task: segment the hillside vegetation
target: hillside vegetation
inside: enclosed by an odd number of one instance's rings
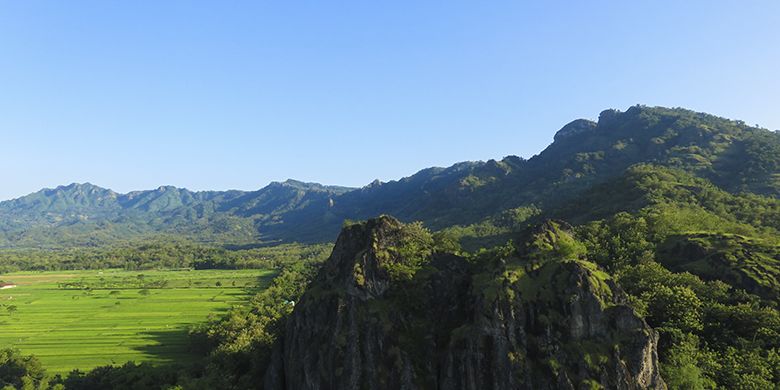
[[[264,389],[327,388],[479,389],[597,388],[778,389],[780,380],[780,134],[732,120],[682,109],[636,106],[624,111],[604,110],[597,122],[581,119],[562,127],[548,148],[528,160],[511,156],[498,161],[460,163],[448,168],[429,168],[401,180],[352,189],[294,182],[277,183],[256,192],[191,192],[171,188],[142,193],[121,195],[85,185],[49,190],[0,204],[6,267],[132,266],[151,267],[155,264],[239,268],[263,264],[263,251],[292,250],[289,260],[277,264],[280,275],[247,303],[192,331],[193,340],[207,357],[205,365],[188,370],[130,364],[71,375],[58,382],[71,388],[101,388],[118,383],[133,389],[140,377],[154,379],[157,387]],[[339,235],[327,261],[321,261],[331,245],[300,245],[333,241]],[[26,259],[27,253],[52,254],[48,261]],[[17,353],[7,352],[9,362],[25,358]],[[41,374],[32,362],[28,376]]]
[[[741,122],[681,109],[635,106],[624,112],[608,110],[601,113],[598,122],[577,120],[563,127],[555,136],[555,141],[538,155],[527,160],[512,156],[496,161],[459,163],[448,168],[429,168],[403,179],[386,183],[375,182],[359,189],[304,183],[292,180],[272,184],[257,191],[216,191],[194,192],[169,186],[151,190],[121,194],[89,184],[74,184],[43,190],[15,200],[0,202],[0,245],[4,247],[64,247],[78,245],[98,245],[158,234],[173,234],[204,243],[243,244],[290,242],[333,242],[344,219],[361,220],[385,213],[393,215],[404,221],[422,221],[428,227],[436,230],[453,225],[468,225],[513,208],[534,206],[546,210],[578,197],[582,191],[620,176],[632,165],[646,163],[680,170],[697,178],[705,179],[728,193],[749,193],[774,197],[780,194],[780,134],[748,126]]]
[[[98,366],[135,360],[155,363],[190,362],[198,358],[190,353],[187,335],[189,327],[205,321],[215,313],[246,301],[258,290],[266,287],[275,274],[272,270],[146,271],[70,271],[6,273],[3,278],[19,283],[18,288],[0,291],[0,346],[18,348],[27,354],[35,354],[50,372],[65,374],[75,369],[88,370]]]

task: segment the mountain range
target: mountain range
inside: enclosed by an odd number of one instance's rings
[[[333,242],[345,220],[359,220],[388,213],[403,221],[420,221],[435,230],[456,226],[467,226],[499,218],[509,210],[533,210],[532,214],[545,215],[566,211],[566,217],[586,220],[597,216],[591,210],[579,216],[571,204],[595,189],[624,183],[627,170],[639,164],[650,164],[704,180],[731,194],[752,193],[776,199],[780,193],[780,133],[749,126],[743,122],[678,108],[634,106],[625,111],[609,110],[601,112],[597,122],[579,119],[567,124],[555,134],[553,143],[540,153],[528,159],[512,156],[484,162],[462,162],[447,168],[427,168],[409,177],[385,183],[376,181],[362,188],[328,186],[291,180],[273,183],[257,191],[194,191],[168,186],[122,194],[87,183],[61,186],[0,203],[0,248],[91,246],[158,235],[175,234],[201,242],[225,245],[266,245],[284,242]],[[612,208],[628,207],[614,202]]]
[[[248,302],[193,332],[195,343],[209,353],[203,369],[141,366],[105,367],[68,376],[83,388],[114,388],[125,380],[128,388],[140,388],[138,378],[152,378],[164,388],[287,389],[667,389],[778,389],[780,374],[780,134],[737,121],[679,108],[633,106],[625,111],[603,110],[596,122],[579,118],[560,129],[547,149],[528,159],[512,156],[484,162],[463,162],[447,168],[428,168],[404,179],[357,188],[335,187],[289,180],[254,191],[193,191],[171,187],[121,194],[89,184],[71,184],[0,203],[0,251],[7,269],[51,269],[127,267],[246,267],[243,257],[267,260],[262,251],[292,251],[272,262],[279,275]],[[269,245],[291,243],[333,243],[330,257],[323,258],[330,245]]]

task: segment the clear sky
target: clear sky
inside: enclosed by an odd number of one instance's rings
[[[601,110],[638,104],[681,106],[780,130],[780,3],[776,1],[385,1],[20,1],[0,0],[0,199],[8,199],[56,185],[86,181],[122,192],[171,184],[192,189],[258,189],[270,181],[290,178],[359,187],[377,178],[384,181],[403,177],[427,166],[446,166],[462,160],[484,160],[512,154],[529,158],[543,149],[562,125],[576,118],[596,118]]]

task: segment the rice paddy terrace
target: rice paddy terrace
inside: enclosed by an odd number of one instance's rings
[[[121,364],[127,361],[162,363],[177,361],[188,361],[194,358],[188,349],[187,334],[188,328],[243,302],[268,284],[275,274],[273,270],[197,270],[153,271],[97,270],[88,271],[24,272],[0,275],[1,280],[16,287],[0,290],[0,347],[12,347],[20,349],[23,353],[37,355],[50,373],[65,373],[75,369],[84,370],[107,364]]]

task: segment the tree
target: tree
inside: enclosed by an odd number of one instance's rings
[[[682,389],[699,390],[715,388],[715,383],[704,374],[702,367],[707,367],[714,357],[712,353],[706,353],[699,350],[699,338],[692,334],[685,334],[677,337],[677,343],[673,345],[664,352],[664,363],[661,367],[662,371],[662,375],[668,386],[673,389]]]
[[[648,234],[648,228],[646,220],[641,217],[636,217],[622,211],[606,221],[595,222],[580,228],[578,232],[588,248],[589,259],[601,265],[611,271],[619,271],[630,265],[653,259],[654,245],[647,240]]]
[[[0,349],[0,387],[12,386],[12,388],[21,389],[32,389],[48,387],[44,384],[45,378],[45,372],[39,360],[33,356],[23,356],[18,350],[7,348],[5,349]]]
[[[655,289],[646,292],[643,298],[648,304],[648,322],[655,327],[667,327],[681,330],[683,332],[688,332],[699,331],[703,329],[702,318],[702,302],[690,288],[681,286],[668,287],[663,285],[658,285]]]

